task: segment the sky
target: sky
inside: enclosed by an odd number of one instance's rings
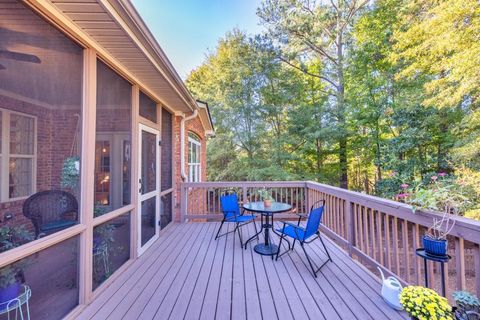
[[[190,71],[201,65],[207,53],[215,49],[218,39],[222,38],[228,31],[237,28],[250,34],[258,33],[262,30],[255,12],[262,0],[131,0],[143,19],[174,66],[182,79],[186,79]]]

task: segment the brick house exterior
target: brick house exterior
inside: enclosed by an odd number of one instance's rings
[[[184,180],[181,174],[181,137],[180,130],[182,117],[176,115],[174,122],[174,143],[175,147],[174,158],[175,169],[174,174],[175,183],[174,206],[174,221],[179,222],[181,217],[180,208],[180,188],[181,184]],[[201,181],[207,181],[207,163],[206,159],[207,145],[207,136],[203,125],[199,117],[197,117],[185,123],[185,129],[184,134],[187,138],[190,131],[195,134],[200,138],[201,146]],[[188,139],[185,139],[184,148],[185,151],[184,156],[185,172],[187,172],[188,160]]]

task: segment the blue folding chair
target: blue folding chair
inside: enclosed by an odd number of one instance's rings
[[[221,196],[220,200],[222,209],[223,217],[222,221],[216,235],[215,240],[219,238],[232,232],[238,231],[241,246],[243,247],[243,243],[240,228],[241,227],[249,223],[253,222],[256,231],[258,230],[254,221],[256,217],[255,215],[244,215],[245,210],[241,211],[238,203],[238,199],[237,194],[234,193]],[[227,232],[221,235],[220,232],[224,223],[235,223],[235,227],[233,231]]]
[[[280,250],[282,242],[285,237],[289,237],[294,240],[291,249],[292,251],[294,249],[295,243],[298,240],[306,256],[308,262],[315,278],[317,277],[317,273],[327,262],[332,260],[320,234],[319,228],[324,210],[325,200],[320,200],[312,205],[310,213],[308,216],[299,214],[299,218],[297,224],[284,221],[282,221],[284,227],[276,230],[281,234],[279,246],[276,256],[276,260],[284,254],[290,252],[287,249],[284,253],[280,254]],[[319,238],[327,255],[328,259],[319,267],[315,270],[314,264],[311,260],[305,249],[304,244],[313,242],[316,238]],[[307,221],[306,227],[302,227],[300,224],[302,218],[308,218]]]

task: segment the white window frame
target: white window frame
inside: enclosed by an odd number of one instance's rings
[[[11,202],[26,199],[33,194],[36,193],[37,183],[37,117],[32,115],[14,111],[8,109],[0,108],[0,112],[2,113],[2,129],[0,133],[0,137],[2,138],[2,148],[0,151],[0,203]],[[33,136],[33,152],[31,155],[21,154],[10,154],[10,118],[11,114],[16,114],[25,117],[33,119],[34,123]],[[30,194],[24,196],[12,198],[9,197],[9,163],[11,158],[32,159],[32,172],[31,176],[32,186]]]
[[[193,133],[189,133],[188,136],[188,182],[201,182],[201,142],[199,137]],[[197,157],[195,160],[198,160],[195,162],[190,162],[191,159],[193,159],[193,148],[195,148]]]

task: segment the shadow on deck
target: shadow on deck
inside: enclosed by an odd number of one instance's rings
[[[219,223],[194,223],[172,224],[162,231],[159,239],[80,314],[79,319],[270,319],[408,319],[406,314],[389,308],[379,294],[381,283],[367,270],[354,261],[342,250],[329,240],[325,241],[333,259],[318,274],[317,280],[312,276],[299,246],[276,262],[253,251],[254,240],[245,251],[241,249],[237,236],[230,234],[215,241],[214,236]],[[309,245],[312,258],[318,264],[327,258],[318,240]],[[243,237],[253,233],[253,226],[244,227]]]

